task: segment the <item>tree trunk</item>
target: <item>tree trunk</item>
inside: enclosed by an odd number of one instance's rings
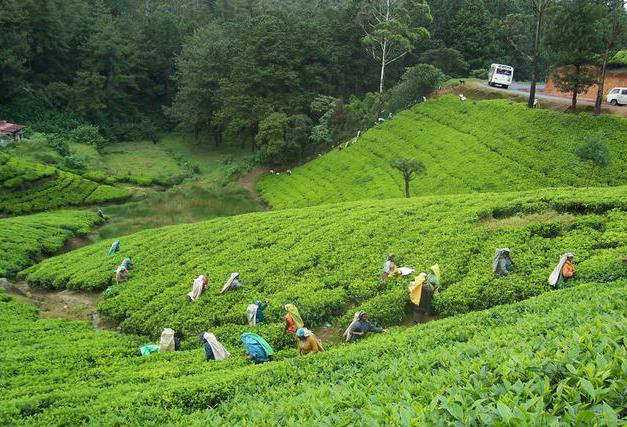
[[[408,198],[410,197],[410,191],[409,184],[410,186],[410,181],[409,177],[405,177],[404,182],[405,180],[405,197]]]
[[[572,101],[571,106],[570,108],[574,111],[576,111],[577,100],[577,96],[578,94],[576,90],[575,89],[572,93]]]
[[[598,83],[598,87],[597,94],[595,102],[594,115],[600,115],[601,113],[602,102],[604,94],[604,84],[606,76],[606,72],[607,62],[609,53],[607,49],[604,54],[601,71],[601,75]]]
[[[540,31],[542,22],[543,12],[539,11],[538,16],[536,21],[536,25],[534,37],[534,41],[532,58],[532,77],[529,96],[528,101],[528,108],[534,108],[538,75],[538,65],[539,47]]]
[[[384,42],[384,46],[382,54],[382,58],[380,74],[380,78],[379,93],[382,94],[384,90],[385,67],[386,65],[386,42]]]

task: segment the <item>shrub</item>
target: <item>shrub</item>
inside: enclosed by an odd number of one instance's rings
[[[594,165],[600,167],[607,167],[610,161],[610,153],[604,138],[601,134],[586,137],[586,142],[576,147],[575,152],[578,157],[583,161],[591,162]]]
[[[485,69],[474,69],[470,71],[470,77],[476,78],[477,79],[486,80],[488,77],[488,71]]]

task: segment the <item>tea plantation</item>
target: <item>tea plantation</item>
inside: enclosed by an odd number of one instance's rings
[[[68,172],[62,171],[53,167],[21,160],[0,153],[0,215],[19,215],[67,206],[93,205],[99,203],[124,200],[130,196],[128,190],[107,185],[102,185]]]
[[[44,261],[21,274],[33,285],[57,289],[106,290],[99,308],[104,316],[120,324],[123,331],[156,337],[163,327],[172,327],[194,343],[196,334],[209,328],[228,345],[235,345],[245,326],[245,307],[256,299],[269,300],[268,323],[257,328],[277,349],[292,345],[292,338],[283,332],[281,305],[290,301],[298,305],[307,324],[315,327],[327,322],[345,326],[356,309],[368,310],[373,320],[385,326],[400,324],[405,317],[408,301],[407,290],[409,279],[385,282],[379,279],[386,253],[396,253],[400,265],[407,265],[423,270],[438,262],[443,272],[442,290],[433,302],[439,316],[449,316],[522,300],[548,291],[547,277],[563,252],[575,252],[579,272],[571,284],[590,282],[609,283],[627,276],[627,269],[621,258],[627,247],[627,186],[611,188],[561,189],[511,193],[492,193],[358,202],[252,214],[140,232],[121,239],[121,252],[108,258],[109,240]],[[495,278],[491,270],[491,258],[498,247],[511,247],[516,271],[505,278]],[[131,256],[135,266],[127,283],[112,286],[112,272],[123,256]],[[186,298],[194,278],[201,274],[209,275],[210,287],[196,303],[189,303]],[[218,292],[231,271],[240,271],[245,287],[221,296]]]
[[[88,233],[93,226],[101,221],[95,213],[83,211],[59,211],[51,213],[42,213],[28,216],[0,219],[0,277],[9,277],[29,266],[44,256],[51,255],[63,246],[66,240],[74,236]]]
[[[461,101],[455,97],[447,96],[420,104],[373,128],[342,150],[335,149],[321,157],[293,170],[291,174],[268,175],[259,183],[259,190],[273,208],[286,208],[365,199],[383,199],[403,197],[401,174],[390,166],[390,160],[400,157],[409,157],[419,159],[427,169],[411,183],[411,195],[451,194],[492,191],[514,191],[545,187],[607,185],[627,184],[627,119],[565,114],[554,111],[527,108],[522,104],[505,100]],[[597,138],[603,141],[609,151],[610,163],[604,168],[578,158],[576,151],[588,138]]]
[[[247,363],[236,348],[229,348],[234,354],[224,362],[205,363],[200,349],[141,357],[133,353],[142,340],[109,332],[96,332],[86,323],[38,318],[34,307],[12,301],[0,292],[0,424],[7,425],[131,424],[274,425],[319,424],[328,425],[425,425],[455,424],[460,425],[618,425],[624,415],[626,318],[627,282],[623,280],[609,283],[591,283],[552,292],[521,302],[374,336],[358,343],[334,348],[320,355],[299,357],[293,351],[280,353],[275,361],[257,366]]]

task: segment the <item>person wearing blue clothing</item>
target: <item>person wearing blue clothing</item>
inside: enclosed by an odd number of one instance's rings
[[[253,333],[243,333],[241,336],[241,340],[244,346],[248,358],[257,364],[267,362],[274,353],[272,347],[260,336]]]

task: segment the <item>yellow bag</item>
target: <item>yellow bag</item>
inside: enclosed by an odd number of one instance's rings
[[[409,289],[410,299],[417,307],[420,303],[422,290],[422,286],[426,283],[427,275],[423,272],[416,276],[413,282],[409,285]]]

